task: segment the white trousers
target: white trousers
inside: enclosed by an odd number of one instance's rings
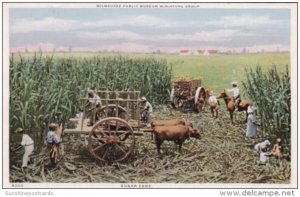
[[[34,149],[34,145],[28,145],[30,146],[25,146],[25,152],[23,156],[23,160],[22,167],[27,167],[28,162],[30,159],[29,157],[32,153]]]

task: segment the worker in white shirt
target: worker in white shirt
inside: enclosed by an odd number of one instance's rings
[[[96,119],[96,114],[99,109],[100,108],[102,104],[101,105],[101,100],[99,96],[92,90],[88,90],[88,101],[87,105],[91,105],[91,109],[87,110],[90,112],[91,112],[90,118],[90,122],[89,122],[88,126],[92,126],[95,122],[97,118]]]
[[[232,84],[232,89],[227,89],[228,92],[233,92],[233,98],[235,102],[235,105],[238,107],[241,101],[240,91],[236,81],[234,81],[230,84]]]
[[[264,165],[269,161],[269,157],[273,154],[270,152],[269,152],[267,147],[266,147],[261,150],[258,164],[260,165]]]
[[[22,168],[26,168],[30,159],[30,155],[33,153],[34,149],[34,142],[30,136],[26,134],[25,133],[24,129],[20,128],[16,129],[15,133],[22,134],[22,138],[21,145],[25,147],[25,152],[23,156],[22,167]]]
[[[152,116],[153,108],[149,101],[147,101],[146,97],[143,96],[141,99],[143,104],[144,103],[145,103],[145,107],[143,109],[143,115],[145,120],[149,123],[151,123],[152,119]]]

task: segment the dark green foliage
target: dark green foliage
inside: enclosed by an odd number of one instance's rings
[[[141,90],[141,95],[145,95],[154,105],[165,103],[169,97],[168,91],[171,87],[171,69],[167,66],[167,62],[163,60],[151,58],[131,58],[122,56],[108,57],[100,57],[96,56],[88,59],[73,58],[62,58],[44,57],[40,54],[29,58],[11,56],[10,63],[10,128],[13,130],[18,127],[26,128],[32,135],[36,139],[41,139],[47,130],[47,125],[51,122],[65,123],[69,118],[74,116],[81,106],[80,98],[84,98],[87,88],[99,90],[101,89],[116,90]]]
[[[287,149],[290,151],[290,145],[291,137],[290,133],[291,129],[291,92],[290,75],[288,70],[288,66],[286,66],[286,73],[278,73],[275,65],[272,66],[274,67],[267,72],[263,72],[261,67],[257,66],[255,70],[246,71],[246,75],[247,79],[243,84],[245,88],[246,93],[252,101],[254,105],[258,107],[258,115],[261,121],[262,131],[262,135],[265,137],[270,136],[273,140],[277,137],[282,137]]]

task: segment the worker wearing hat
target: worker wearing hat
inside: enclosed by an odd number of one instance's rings
[[[247,119],[247,123],[246,136],[249,137],[255,137],[256,135],[257,130],[257,126],[258,126],[260,125],[256,123],[256,119],[254,113],[253,107],[249,106],[247,109],[248,116]]]
[[[92,90],[88,90],[88,101],[87,105],[91,105],[92,107],[93,108],[89,109],[90,110],[87,110],[92,112],[90,116],[90,121],[88,125],[88,126],[92,126],[95,123],[96,119],[96,114],[98,110],[101,107],[102,103],[101,105],[101,100],[99,96]]]
[[[148,102],[146,98],[144,95],[141,99],[143,104],[144,102],[145,104],[145,108],[144,106],[143,113],[144,117],[147,121],[149,124],[152,120],[152,116],[153,108],[149,101]]]
[[[47,143],[48,145],[59,144],[61,141],[60,137],[55,133],[56,129],[57,129],[58,125],[54,123],[52,123],[48,126],[49,130],[47,134]]]
[[[232,84],[232,89],[227,89],[228,92],[233,92],[233,96],[236,106],[239,106],[240,102],[241,102],[240,91],[236,81],[234,81],[230,84]]]
[[[280,159],[282,156],[282,149],[283,151],[282,145],[282,141],[280,137],[279,136],[276,140],[276,142],[273,147],[272,150],[272,155],[275,156],[275,157]]]
[[[20,134],[22,134],[22,138],[21,145],[25,147],[25,152],[23,156],[22,167],[22,168],[26,168],[30,159],[30,155],[33,153],[34,149],[34,142],[32,138],[27,134],[25,134],[25,130],[22,128],[17,128],[15,131],[15,133]]]

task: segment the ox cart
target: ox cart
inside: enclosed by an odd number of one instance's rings
[[[181,77],[180,78],[176,78],[173,82],[173,86],[171,92],[170,99],[173,107],[175,108],[194,109],[198,112],[200,112],[204,110],[206,97],[207,97],[205,89],[201,86],[201,81],[196,79],[191,79],[187,78]]]
[[[87,126],[89,120],[87,117],[89,110],[85,108],[81,117],[72,118],[71,121],[77,125],[73,128],[68,128],[64,130],[64,134],[83,134],[87,136],[88,146],[88,150],[95,159],[101,161],[121,161],[129,157],[129,155],[133,152],[135,144],[136,136],[144,135],[145,132],[152,132],[152,129],[150,128],[144,123],[140,121],[140,111],[141,103],[139,91],[103,91],[94,91],[100,96],[102,103],[102,107],[99,107],[93,117],[96,121],[93,126]],[[84,107],[88,98],[82,98],[82,103]]]

